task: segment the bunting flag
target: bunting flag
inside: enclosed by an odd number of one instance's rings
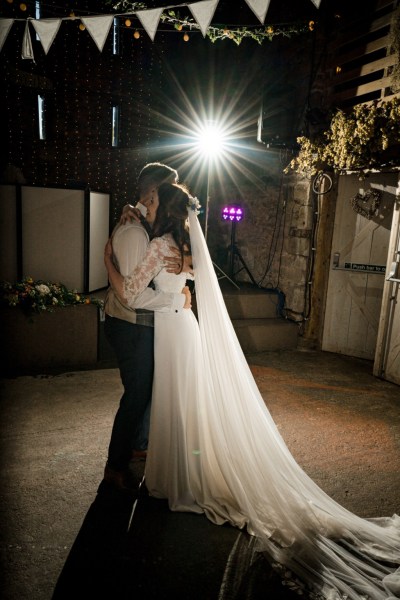
[[[30,20],[40,40],[45,53],[47,54],[59,30],[62,20],[71,20],[72,17],[41,19],[37,20],[27,17],[23,39],[21,55],[23,59],[34,59],[32,43],[29,28]],[[122,16],[126,17],[128,13],[108,15],[99,15],[87,17],[77,17],[85,26],[101,53],[113,21],[115,17]],[[219,0],[199,0],[201,1],[186,4],[203,35],[205,37],[209,28]],[[164,7],[147,10],[135,11],[129,14],[136,15],[147,33],[153,42]],[[264,23],[269,6],[271,0],[244,0],[260,21]],[[1,51],[14,21],[20,21],[26,19],[6,19],[0,18],[0,51]],[[320,8],[321,0],[310,0],[316,8]],[[168,6],[169,10],[175,6]],[[184,6],[180,3],[179,7]]]
[[[265,19],[270,2],[270,0],[245,0],[248,5],[260,21],[263,25],[264,23]]]
[[[189,4],[188,6],[194,18],[197,22],[204,37],[205,37],[209,26],[216,9],[219,0],[202,0],[204,1],[197,2],[193,4]]]
[[[40,40],[45,53],[46,55],[49,49],[53,42],[58,32],[59,28],[61,24],[61,19],[43,19],[39,20],[32,20],[32,24]]]
[[[2,48],[7,37],[11,27],[14,21],[14,19],[1,19],[0,22],[0,52]]]
[[[160,18],[164,8],[158,8],[156,9],[147,10],[143,11],[139,11],[135,13],[139,19],[143,27],[153,42],[155,36]]]
[[[26,22],[24,34],[23,38],[21,55],[22,59],[30,59],[34,60],[34,57],[32,43],[30,34],[29,29],[29,20],[26,21]]]
[[[104,45],[110,29],[112,23],[114,19],[114,15],[107,15],[105,16],[80,17],[81,22],[84,24],[87,30],[96,44],[100,52],[102,52]]]

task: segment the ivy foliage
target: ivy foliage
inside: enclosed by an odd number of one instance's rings
[[[321,134],[317,139],[312,140],[306,137],[299,137],[297,141],[300,147],[298,155],[292,159],[285,171],[287,173],[293,170],[298,173],[313,176],[319,172],[328,170],[339,171],[357,170],[362,171],[374,168],[380,168],[390,166],[400,166],[400,154],[398,150],[400,143],[400,98],[396,97],[387,101],[376,101],[370,104],[359,104],[349,112],[338,110],[332,118],[329,129]]]
[[[265,40],[272,41],[277,36],[290,37],[314,30],[316,26],[315,21],[309,21],[305,22],[268,25],[254,27],[248,26],[236,27],[220,24],[214,24],[209,26],[206,35],[212,42],[227,39],[232,41],[238,45],[246,38],[254,40],[261,45]],[[200,30],[200,27],[194,19],[190,17],[184,17],[177,11],[166,8],[161,15],[160,19],[163,23],[171,26],[172,31],[175,30],[189,33],[194,30]],[[106,5],[111,5],[114,10],[120,12],[122,11],[127,14],[136,12],[147,8],[145,4],[141,2],[133,2],[130,0],[106,0]]]

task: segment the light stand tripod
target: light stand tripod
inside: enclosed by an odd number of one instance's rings
[[[235,279],[235,275],[243,269],[246,271],[250,279],[255,286],[260,287],[258,283],[255,280],[253,276],[245,262],[237,246],[236,241],[236,227],[237,223],[234,219],[231,223],[232,227],[231,230],[231,240],[229,252],[229,263],[230,269],[229,269],[232,279]],[[237,257],[242,265],[242,266],[235,274],[234,267],[235,257]]]
[[[207,184],[207,192],[205,213],[204,236],[207,243],[208,223],[209,201],[210,197],[209,193],[210,187],[210,160],[208,165]],[[232,279],[213,261],[213,265],[217,273],[218,280],[226,278],[232,285],[238,289],[240,289],[236,282]]]

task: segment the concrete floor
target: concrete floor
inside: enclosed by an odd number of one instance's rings
[[[1,385],[1,515],[2,599],[7,600],[59,600],[65,598],[98,598],[107,591],[108,598],[164,599],[170,597],[194,600],[216,600],[227,557],[239,533],[232,528],[212,526],[203,517],[169,513],[162,501],[139,500],[137,512],[129,534],[126,530],[134,499],[104,489],[101,482],[112,423],[122,389],[118,371],[111,363],[109,368],[3,379]],[[400,511],[400,387],[374,378],[371,362],[322,352],[301,349],[294,351],[270,352],[247,357],[259,388],[287,444],[298,462],[324,490],[349,509],[364,517],[391,515]],[[285,591],[272,591],[266,596],[272,600],[289,597]]]

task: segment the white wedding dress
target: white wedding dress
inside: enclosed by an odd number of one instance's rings
[[[258,389],[241,349],[227,312],[215,273],[195,210],[189,210],[191,246],[194,265],[198,322],[190,309],[171,314],[155,313],[155,365],[149,446],[145,472],[146,485],[152,497],[167,498],[171,510],[203,513],[216,525],[228,522],[249,532],[257,541],[257,550],[264,551],[276,568],[282,566],[283,576],[300,578],[310,593],[310,597],[331,600],[355,599],[392,600],[400,598],[400,519],[397,515],[378,519],[363,519],[346,510],[321,490],[296,463],[278,431]],[[163,267],[163,259],[172,243],[170,236],[152,239],[144,262],[124,282],[125,294],[131,304],[152,279],[157,290],[181,292],[187,276],[168,274]]]

